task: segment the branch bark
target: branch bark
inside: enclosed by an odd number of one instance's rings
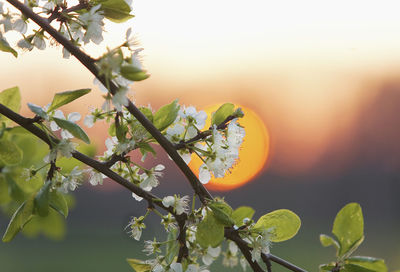
[[[201,183],[196,176],[187,165],[167,138],[164,137],[161,133],[130,100],[126,108],[143,126],[154,138],[174,161],[176,164],[186,177],[194,190],[203,204],[206,204],[207,200],[213,198],[206,188]],[[50,25],[47,19],[41,17],[35,13],[29,8],[17,0],[6,0],[12,5],[18,9],[27,17],[31,19],[43,29],[51,35],[56,41],[62,45],[74,56],[105,86],[110,86],[110,93],[114,95],[118,91],[118,87],[112,82],[106,83],[105,77],[99,75],[99,71],[97,68],[93,59],[82,51]]]
[[[162,134],[130,100],[126,108],[143,126],[163,148],[176,164],[186,177],[198,197],[203,204],[207,204],[207,199],[214,199],[208,191],[200,182],[197,177],[190,169],[181,157],[177,152],[179,146],[175,146],[166,138]],[[17,0],[6,0],[12,5],[21,11],[26,17],[31,19],[45,31],[49,33],[55,40],[63,46],[74,56],[105,86],[110,86],[109,91],[113,95],[118,91],[118,87],[112,82],[106,83],[105,77],[99,75],[99,71],[95,64],[95,60],[82,51],[50,25],[49,19],[43,18],[36,14],[29,8]],[[97,170],[134,193],[144,198],[150,203],[158,206],[174,215],[178,222],[181,231],[179,239],[180,242],[185,240],[185,231],[186,214],[182,215],[176,215],[171,207],[166,207],[160,202],[158,197],[152,194],[147,192],[123,178],[108,168],[108,164],[105,164],[91,158],[75,150],[72,154],[74,158]],[[44,141],[51,147],[51,143],[47,134],[32,123],[32,119],[23,117],[0,104],[0,112]],[[239,235],[237,231],[232,228],[227,228],[225,231],[225,237],[235,242],[255,272],[262,272],[263,270],[258,263],[252,260],[251,254],[251,250],[245,241]],[[284,266],[295,272],[305,272],[305,271],[273,255],[269,254],[267,258]],[[187,249],[185,244],[181,246],[178,258],[181,259],[187,255]],[[206,137],[206,135],[200,135],[197,137]],[[53,139],[57,143],[58,139]]]

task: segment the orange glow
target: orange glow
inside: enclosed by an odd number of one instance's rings
[[[212,178],[206,186],[208,189],[215,190],[230,190],[242,186],[250,181],[258,175],[264,169],[269,153],[269,134],[262,120],[255,112],[248,108],[239,105],[235,105],[241,107],[245,116],[238,121],[245,128],[246,134],[239,153],[239,159],[240,159],[230,172],[224,178]],[[189,165],[197,176],[199,172],[199,168],[203,163],[197,156],[193,155],[192,160]],[[214,105],[206,108],[205,110],[208,115],[217,110],[220,105]],[[209,119],[206,128],[210,125]]]

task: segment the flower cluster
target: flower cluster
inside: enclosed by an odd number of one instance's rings
[[[233,119],[228,125],[226,130],[221,132],[214,126],[212,130],[212,136],[210,139],[209,144],[200,146],[202,152],[204,164],[201,165],[199,171],[199,180],[205,184],[211,179],[211,173],[217,178],[224,177],[226,173],[236,162],[239,157],[239,148],[243,141],[245,134],[244,129],[237,123],[237,119]]]

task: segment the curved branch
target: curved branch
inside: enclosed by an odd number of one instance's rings
[[[160,200],[160,198],[144,190],[138,186],[130,182],[126,179],[117,174],[102,163],[83,154],[77,151],[73,151],[71,156],[98,171],[102,173],[108,177],[126,188],[130,191],[165,210],[169,212],[176,217],[180,217],[174,212],[173,207],[165,207]],[[52,143],[58,143],[59,139],[53,137],[48,135],[48,134],[32,123],[30,118],[26,118],[16,113],[7,107],[0,103],[0,113],[13,121],[33,134],[45,142],[51,147]]]
[[[186,177],[203,204],[205,204],[207,199],[211,199],[213,198],[206,188],[202,185],[196,176],[187,165],[167,138],[164,137],[161,133],[145,115],[130,101],[126,107],[126,108],[143,126],[154,138],[162,147],[174,161]],[[110,86],[109,92],[114,95],[118,91],[118,87],[112,82],[106,85],[106,80],[104,76],[100,76],[94,60],[78,48],[49,24],[48,20],[41,17],[35,13],[29,8],[17,0],[6,0],[12,5],[18,9],[27,17],[31,19],[52,36],[56,41],[62,45],[73,55],[105,86]]]

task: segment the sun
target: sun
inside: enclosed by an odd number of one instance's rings
[[[265,168],[269,153],[269,149],[270,145],[269,140],[269,135],[267,129],[262,120],[254,111],[246,107],[237,104],[234,106],[242,108],[245,117],[239,119],[239,123],[245,128],[246,135],[239,151],[239,160],[225,177],[221,178],[216,178],[212,177],[209,183],[206,184],[206,187],[211,190],[224,191],[240,187],[254,179]],[[203,163],[197,156],[192,155],[192,159],[189,166],[198,177],[199,168]],[[220,104],[216,104],[208,107],[204,110],[209,116],[219,108]],[[209,119],[205,127],[209,127],[210,123]]]

